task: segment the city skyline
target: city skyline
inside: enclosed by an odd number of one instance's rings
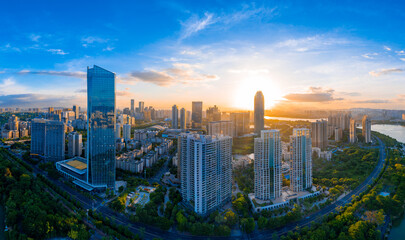
[[[82,4],[80,9],[73,3],[64,7],[64,13],[54,10],[60,7],[58,3],[24,4],[18,7],[6,2],[1,17],[3,24],[0,51],[4,57],[0,59],[0,107],[66,107],[76,104],[86,109],[86,66],[99,65],[117,73],[117,104],[118,108],[129,107],[131,99],[161,108],[169,109],[174,104],[191,110],[191,101],[203,101],[205,106],[217,105],[222,109],[253,109],[253,98],[256,91],[263,91],[266,109],[277,107],[300,107],[324,109],[340,109],[352,107],[403,109],[405,104],[404,88],[402,82],[405,62],[404,37],[398,30],[405,17],[396,9],[401,9],[401,4],[380,4],[344,3],[338,7],[332,4],[312,2],[303,4],[290,2],[278,3],[258,2],[248,3],[244,2],[222,3],[207,1],[203,3],[189,3],[180,1],[171,3],[159,2],[137,4],[128,2],[126,9],[105,5],[97,7],[100,13],[111,13],[107,19],[101,18],[107,14],[93,15],[89,9],[95,7],[89,3]],[[66,23],[66,15],[73,12],[81,16]]]

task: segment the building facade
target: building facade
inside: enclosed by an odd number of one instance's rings
[[[82,135],[76,132],[72,132],[68,134],[68,156],[71,158],[78,156],[80,157],[82,153]]]
[[[254,190],[255,198],[262,200],[269,200],[277,198],[281,196],[282,180],[282,175],[281,170],[282,166],[281,157],[281,143],[280,132],[277,130],[262,130],[259,138],[255,138],[254,143],[254,154],[255,158],[254,165]]]
[[[357,142],[356,127],[356,121],[353,119],[351,119],[350,122],[349,138],[349,142],[352,143],[353,143]]]
[[[184,129],[182,130],[186,129],[186,110],[183,108],[181,108],[180,113],[180,129]]]
[[[264,112],[265,106],[263,93],[260,91],[259,91],[255,94],[254,101],[254,126],[256,135],[260,135],[261,131],[264,130]]]
[[[127,141],[131,140],[131,125],[129,124],[124,124],[123,127],[123,137],[125,141]]]
[[[116,116],[116,106],[115,83],[116,77],[115,73],[106,70],[97,66],[87,69],[87,89],[88,139],[87,151],[88,167],[88,183],[96,187],[104,187],[111,188],[115,187],[115,138]]]
[[[63,122],[51,120],[39,119],[33,119],[31,125],[31,154],[36,154],[42,156],[47,160],[52,161],[59,161],[64,160],[65,156],[65,126]]]
[[[172,127],[173,129],[177,129],[178,127],[178,107],[175,105],[173,105],[172,108]]]
[[[311,124],[311,128],[312,132],[311,133],[312,141],[312,145],[313,147],[317,147],[323,150],[327,147],[328,143],[328,122],[325,120],[317,120],[316,122],[312,122]]]
[[[295,192],[299,192],[312,187],[312,151],[311,134],[309,129],[303,128],[293,128],[293,134],[290,138],[291,159],[290,160],[290,190]]]
[[[364,138],[365,143],[370,143],[371,141],[371,121],[367,115],[364,115],[362,119],[362,134]]]
[[[221,135],[234,137],[233,133],[234,133],[233,129],[233,125],[232,121],[217,121],[213,122],[209,122],[207,127],[208,133],[208,135]]]
[[[191,118],[192,128],[201,128],[202,124],[202,116],[203,102],[199,101],[193,101],[192,104],[192,116]]]
[[[181,187],[181,192],[184,202],[192,207],[197,214],[206,215],[230,201],[232,194],[232,138],[227,136],[218,137],[214,136],[191,134],[183,134],[179,135],[178,144],[178,153],[180,169]]]

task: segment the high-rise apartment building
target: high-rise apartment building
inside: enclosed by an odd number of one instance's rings
[[[199,101],[193,101],[192,104],[192,120],[191,118],[192,124],[192,128],[201,128],[202,124],[202,116],[203,102]]]
[[[220,121],[221,119],[221,113],[219,109],[215,104],[214,107],[210,107],[206,110],[206,114],[207,118],[206,116],[208,122],[216,121]]]
[[[178,127],[178,107],[175,105],[173,105],[172,108],[172,127],[173,129],[177,129]]]
[[[182,130],[186,129],[186,110],[183,108],[181,108],[180,113],[180,129],[184,129]]]
[[[131,110],[130,108],[131,114],[134,114],[135,110],[135,103],[134,99],[131,99]]]
[[[293,128],[293,134],[290,138],[291,159],[290,162],[290,188],[292,191],[299,192],[312,187],[312,151],[311,134],[309,129],[303,128]]]
[[[72,158],[76,156],[81,156],[82,152],[82,135],[76,132],[72,132],[68,134],[68,155],[71,159]]]
[[[280,132],[277,130],[262,130],[259,138],[255,138],[254,143],[254,154],[255,158],[254,165],[254,190],[255,198],[262,200],[269,200],[277,198],[281,196],[282,180],[282,175],[281,170],[282,166],[281,157],[282,150],[281,149],[281,143]]]
[[[37,154],[44,157],[46,160],[53,161],[59,161],[65,159],[65,134],[64,125],[62,122],[42,119],[33,119],[31,123],[31,154]]]
[[[351,143],[355,143],[357,141],[356,128],[356,121],[353,119],[351,119],[350,122],[349,142]]]
[[[138,112],[142,113],[143,111],[144,113],[144,102],[142,101],[139,102]]]
[[[79,117],[79,109],[80,109],[78,105],[73,105],[73,110],[75,117],[73,118],[78,119]]]
[[[178,137],[178,154],[180,171],[181,187],[181,192],[184,202],[191,205],[196,213],[203,215],[208,214],[214,210],[230,201],[232,194],[232,138],[225,136],[218,137],[214,136],[191,134],[183,134]]]
[[[255,133],[258,135],[260,135],[261,131],[264,130],[264,107],[265,109],[264,100],[264,96],[262,92],[260,91],[259,91],[255,94],[254,101],[254,123]]]
[[[250,112],[232,112],[234,113],[230,113],[230,120],[231,120],[233,124],[234,130],[233,136],[240,136],[246,134],[248,134],[250,131]]]
[[[127,141],[131,139],[131,125],[129,124],[124,124],[123,127],[123,137],[125,141]]]
[[[233,125],[232,121],[217,121],[213,122],[209,122],[207,127],[208,133],[208,135],[221,135],[234,137],[234,132]]]
[[[121,124],[119,123],[116,124],[115,134],[115,138],[117,139],[121,138]]]
[[[88,183],[95,187],[100,187],[115,188],[115,138],[116,116],[116,106],[115,83],[116,77],[115,73],[109,71],[95,65],[87,70],[87,95],[88,133],[87,153],[88,159],[87,171],[88,177]]]
[[[371,122],[367,115],[364,115],[362,121],[362,134],[364,138],[365,143],[370,143],[371,141]]]
[[[312,146],[315,147],[321,148],[322,150],[326,148],[328,144],[328,122],[325,120],[317,120],[316,122],[312,122],[311,125],[312,129],[311,127],[312,132],[311,134],[312,140]]]

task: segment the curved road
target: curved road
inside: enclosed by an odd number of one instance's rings
[[[385,146],[381,140],[376,137],[379,142],[379,160],[374,170],[363,183],[340,200],[301,220],[287,225],[277,230],[270,230],[256,231],[250,234],[245,234],[241,236],[221,237],[215,237],[211,236],[207,237],[193,236],[185,233],[177,232],[168,232],[152,226],[140,223],[132,223],[127,216],[117,213],[106,206],[102,205],[101,200],[92,200],[84,196],[80,193],[59,181],[49,178],[50,181],[70,194],[72,198],[80,202],[85,209],[94,209],[105,217],[112,219],[116,223],[128,226],[130,231],[136,234],[142,232],[144,239],[151,239],[156,238],[171,239],[175,240],[180,239],[243,239],[272,239],[272,235],[275,233],[279,236],[285,235],[289,231],[294,231],[297,227],[302,228],[320,220],[325,216],[331,213],[337,212],[337,208],[341,207],[352,201],[353,195],[357,196],[366,190],[368,185],[370,185],[378,176],[383,169],[386,155]],[[47,176],[46,172],[43,171],[33,164],[32,166],[35,172]]]

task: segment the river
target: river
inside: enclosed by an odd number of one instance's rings
[[[316,122],[318,120],[322,120],[320,119],[310,119],[300,118],[296,118],[280,117],[275,117],[265,116],[264,118],[269,120],[273,120],[290,121],[303,121]],[[322,118],[325,119],[327,118]]]
[[[395,125],[377,124],[379,125],[372,125],[372,130],[375,131],[382,133],[396,139],[396,140],[400,142],[405,143],[405,126]],[[393,222],[393,227],[390,234],[389,239],[392,240],[400,240],[404,239],[405,233],[405,216],[401,219]]]

